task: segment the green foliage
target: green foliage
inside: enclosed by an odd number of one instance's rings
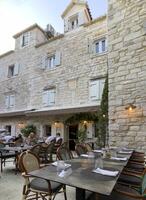
[[[104,87],[102,97],[99,113],[98,111],[98,124],[96,124],[96,137],[98,138],[97,141],[97,145],[101,147],[105,146],[106,144],[107,146],[108,136],[108,75],[106,78]]]
[[[79,129],[77,133],[78,142],[81,143],[82,143],[86,140],[87,136],[87,128],[85,124],[81,129],[80,127],[80,131]]]
[[[72,116],[65,121],[65,123],[69,125],[70,124],[75,124],[76,123],[77,124],[82,121],[95,121],[93,122],[98,121],[97,113],[79,113],[77,114],[76,114]]]
[[[28,137],[31,132],[37,133],[36,132],[36,126],[32,125],[26,125],[25,127],[21,129],[21,133],[22,133],[24,137]]]

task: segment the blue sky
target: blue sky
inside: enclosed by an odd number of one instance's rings
[[[17,0],[0,0],[0,25],[1,29],[0,34],[0,54],[1,54],[12,49],[14,49],[14,40],[12,37],[13,35],[22,30],[35,23],[39,24],[42,28],[45,28],[48,23],[52,24],[56,31],[62,33],[63,31],[63,20],[61,19],[61,15],[71,0]],[[88,2],[93,18],[96,18],[100,16],[105,14],[107,10],[107,0],[88,0]]]

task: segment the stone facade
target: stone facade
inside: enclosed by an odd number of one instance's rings
[[[146,4],[145,0],[137,0],[133,1],[129,0],[109,0],[108,21],[108,59],[109,67],[108,65],[109,81],[109,132],[110,144],[113,144],[117,146],[126,146],[139,148],[141,150],[146,150],[146,31],[145,27],[146,19]],[[132,110],[125,109],[131,102],[136,108]]]
[[[100,99],[97,101],[91,101],[89,92],[90,82],[91,80],[105,78],[107,71],[107,52],[101,53],[95,53],[95,42],[107,36],[107,24],[106,15],[95,20],[91,20],[87,21],[75,29],[56,36],[51,38],[48,38],[47,34],[36,24],[17,34],[14,37],[16,41],[15,50],[0,56],[0,73],[1,77],[0,82],[0,125],[2,129],[7,125],[11,125],[12,129],[11,132],[14,136],[16,132],[19,132],[21,127],[28,123],[32,123],[36,125],[38,134],[42,137],[45,133],[44,127],[47,125],[51,126],[51,132],[54,136],[58,130],[64,138],[69,139],[68,128],[64,125],[64,121],[75,113],[84,112],[88,110],[90,111],[94,110],[95,112],[100,104]],[[43,92],[55,87],[55,104],[48,106],[44,106],[43,102]],[[48,68],[44,67],[44,63],[46,56],[48,57],[56,54],[59,55],[59,63],[56,67]],[[20,44],[24,33],[29,31],[31,35],[29,45],[22,48]],[[10,66],[17,63],[19,66],[19,72],[15,75],[8,77],[8,70]],[[6,107],[5,102],[5,97],[9,95],[15,95],[15,106]],[[76,12],[80,11],[81,5],[75,5],[68,12],[74,13],[76,7]],[[88,131],[92,132],[92,122],[88,123]]]

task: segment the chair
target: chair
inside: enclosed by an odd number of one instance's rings
[[[46,144],[47,143],[42,143],[40,146],[39,156],[41,163],[47,164],[48,163],[52,162],[52,152],[53,154],[54,143]]]
[[[88,152],[91,152],[93,150],[91,145],[88,143],[86,143],[84,144]]]
[[[5,145],[6,144],[0,143],[0,161],[1,173],[3,170],[3,166],[4,164],[4,167],[6,162],[10,162],[10,160],[6,161],[8,159],[13,158],[15,159],[11,161],[17,160],[16,159],[16,153],[14,152],[10,152],[4,149]]]
[[[73,159],[73,156],[71,151],[65,146],[61,145],[57,150],[57,156],[59,160],[68,160]],[[93,198],[92,197],[94,194],[91,192],[87,191],[85,193],[85,200],[89,200]]]
[[[76,144],[75,149],[76,152],[79,157],[81,154],[86,154],[88,151],[84,144]]]
[[[59,160],[68,160],[73,159],[73,156],[71,151],[66,147],[61,145],[57,150],[57,156]]]
[[[29,151],[24,151],[26,152],[21,153],[19,160],[19,167],[22,171],[22,176],[24,177],[25,181],[23,188],[23,200],[29,199],[36,199],[36,200],[40,198],[44,200],[48,197],[48,200],[54,200],[54,199],[56,195],[57,194],[61,192],[60,190],[63,189],[64,195],[64,199],[67,200],[66,193],[65,185],[51,181],[48,181],[44,179],[31,177],[27,174],[30,172],[36,170],[40,168],[40,162],[38,157],[33,153]],[[49,174],[49,171],[48,172]]]
[[[144,200],[146,199],[145,194],[146,196],[146,185],[144,186],[142,191],[140,192],[139,192],[136,190],[132,188],[117,184],[115,187],[115,188],[110,196],[101,195],[97,195],[97,199],[100,200],[136,200],[134,199]],[[145,180],[142,181],[145,182]]]

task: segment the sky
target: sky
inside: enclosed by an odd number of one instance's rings
[[[10,50],[14,49],[15,40],[13,39],[13,35],[14,35],[24,29],[35,23],[39,25],[44,29],[45,29],[47,24],[51,24],[55,29],[58,32],[63,33],[63,21],[61,17],[61,15],[71,0],[0,0],[0,54],[2,54]],[[93,19],[105,14],[107,11],[107,0],[87,0],[88,2],[89,7],[91,11]]]

